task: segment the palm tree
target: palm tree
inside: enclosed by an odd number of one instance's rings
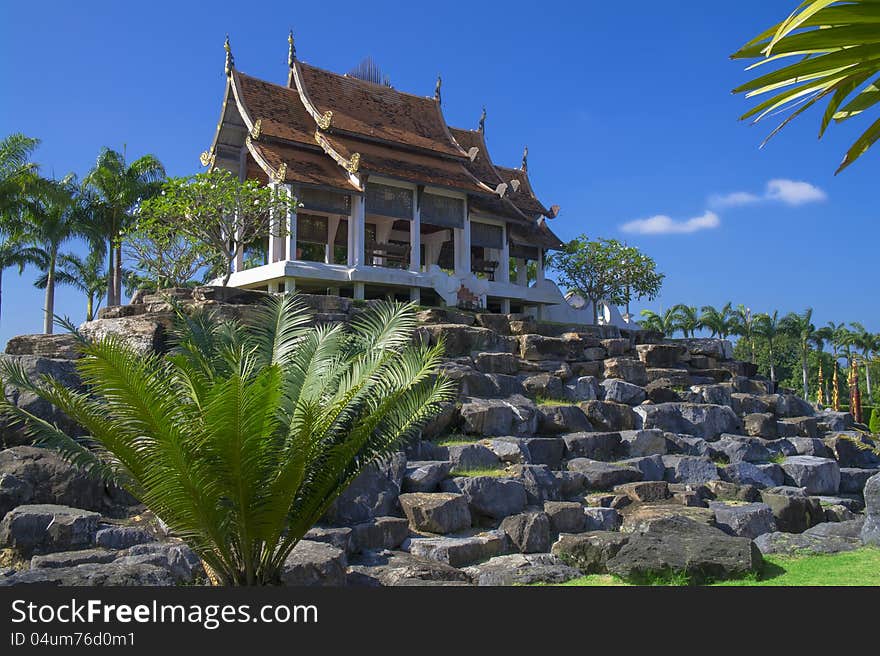
[[[83,180],[83,184],[96,199],[92,231],[100,234],[106,243],[109,256],[107,305],[117,305],[121,303],[122,289],[122,243],[124,232],[131,222],[133,212],[139,201],[158,192],[165,174],[164,167],[154,155],[146,155],[128,164],[124,154],[105,147],[99,155],[95,165]]]
[[[863,359],[866,376],[866,390],[868,395],[869,403],[873,404],[872,383],[870,373],[870,362],[873,355],[880,351],[880,335],[871,333],[859,322],[850,322],[854,330],[854,345],[862,350]]]
[[[0,236],[4,240],[0,244],[0,309],[2,309],[2,276],[5,269],[16,266],[21,274],[26,264],[30,263],[27,247],[20,239],[21,219],[29,184],[36,176],[37,166],[29,160],[40,141],[17,133],[8,136],[0,140]]]
[[[810,349],[810,344],[813,340],[816,329],[812,322],[812,308],[808,308],[799,314],[793,312],[786,315],[781,321],[784,332],[797,339],[801,357],[803,392],[803,399],[809,399],[808,362],[808,357]]]
[[[744,338],[749,346],[750,356],[750,362],[754,363],[755,359],[754,328],[754,318],[750,309],[745,307],[743,304],[740,304],[732,311],[733,323],[732,333]]]
[[[94,320],[103,298],[107,291],[107,277],[103,270],[105,253],[103,249],[97,249],[93,248],[84,259],[74,254],[61,254],[58,258],[58,265],[55,276],[55,283],[72,286],[86,295],[86,321]],[[38,288],[45,289],[48,283],[48,275],[44,273],[35,283]]]
[[[663,333],[664,336],[671,337],[678,328],[676,324],[674,310],[670,309],[664,311],[662,315],[656,313],[650,310],[644,309],[640,313],[643,318],[639,323],[642,328],[646,330],[651,330]]]
[[[700,326],[709,329],[712,337],[717,337],[724,339],[734,331],[735,323],[732,313],[732,305],[728,301],[720,311],[712,306],[706,305],[701,308]]]
[[[678,304],[673,307],[677,329],[681,329],[685,338],[693,338],[696,332],[700,327],[700,322],[697,308],[693,306],[689,306],[685,304]]]
[[[44,333],[49,334],[53,333],[56,274],[61,249],[64,244],[82,234],[82,226],[79,222],[75,182],[72,175],[60,181],[50,180],[41,180],[29,198],[27,208],[23,217],[24,223],[21,236],[22,241],[29,244],[30,259],[45,273]]]
[[[733,92],[746,92],[748,97],[770,94],[768,98],[743,115],[742,119],[754,117],[755,122],[784,111],[790,112],[783,122],[769,135],[768,140],[790,121],[820,101],[828,100],[819,130],[820,138],[832,120],[842,122],[872,108],[880,99],[876,86],[880,63],[877,53],[877,34],[880,27],[880,4],[875,0],[806,0],[797,7],[786,20],[760,34],[733,54],[733,58],[759,59],[751,68],[771,62],[794,62],[760,76],[737,88]],[[880,120],[876,120],[850,147],[837,171],[841,171],[852,163],[880,138]]]
[[[774,311],[772,315],[761,313],[754,316],[753,321],[753,328],[755,335],[760,336],[767,340],[771,381],[775,384],[777,380],[775,366],[775,348],[774,343],[776,339],[782,332],[781,323],[778,317],[778,311]]]
[[[413,341],[417,322],[413,306],[382,302],[347,324],[309,326],[311,312],[295,296],[285,295],[258,307],[252,324],[217,320],[204,310],[187,317],[181,310],[172,355],[141,355],[115,336],[81,344],[77,369],[88,391],[73,391],[49,376],[33,382],[20,365],[8,360],[0,364],[3,382],[33,393],[61,409],[87,430],[87,438],[75,439],[2,397],[0,409],[25,424],[28,434],[40,443],[58,449],[65,458],[91,474],[121,485],[147,506],[200,556],[212,581],[225,585],[259,585],[279,583],[284,560],[306,532],[368,464],[393,452],[418,432],[456,394],[452,381],[438,373],[444,346]]]

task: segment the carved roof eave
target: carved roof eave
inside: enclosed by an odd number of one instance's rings
[[[469,158],[468,154],[454,138],[445,119],[442,111],[441,102],[436,98],[433,99],[433,104],[437,112],[440,123],[443,127],[444,131],[450,142],[456,145],[464,158]]]
[[[558,205],[554,205],[547,209],[536,195],[533,189],[528,171],[521,168],[513,168],[493,165],[500,176],[504,177],[502,173],[504,171],[514,172],[522,176],[524,184],[524,189],[521,188],[517,193],[527,193],[533,199],[543,208],[548,210],[537,215],[552,219],[557,217],[560,209]]]
[[[207,166],[209,172],[214,169],[217,149],[219,139],[225,118],[230,95],[231,87],[230,80],[228,77],[224,93],[224,98],[221,109],[220,117],[218,121],[212,141],[209,149],[201,153],[200,160],[203,166]]]

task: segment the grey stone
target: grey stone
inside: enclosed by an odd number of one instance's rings
[[[108,563],[120,557],[119,551],[102,548],[95,549],[89,549],[54,553],[42,555],[36,555],[31,558],[30,569],[73,567],[78,565],[90,563]]]
[[[825,442],[833,453],[828,455],[834,457],[839,463],[841,467],[880,468],[880,454],[875,452],[876,446],[869,438],[858,433],[847,433],[841,432],[836,435],[826,438]]]
[[[662,456],[665,468],[665,480],[670,483],[699,484],[718,479],[719,475],[716,465],[707,458],[695,456],[671,455]]]
[[[760,536],[753,541],[764,555],[775,554],[787,556],[800,556],[820,554],[830,554],[854,550],[862,546],[861,541],[855,538],[849,538],[837,536],[820,536],[804,534],[795,534],[780,532],[772,532]]]
[[[582,458],[576,458],[568,461],[567,466],[570,471],[575,471],[585,476],[587,488],[594,490],[608,490],[619,484],[641,480],[643,474],[638,468],[631,466],[621,466],[615,463],[608,463]]]
[[[809,494],[837,494],[840,483],[840,472],[838,463],[833,459],[810,456],[791,456],[784,459],[781,465],[786,475],[786,482],[792,485],[805,488]]]
[[[628,405],[637,405],[643,402],[646,398],[646,393],[644,388],[622,380],[614,379],[605,379],[601,384],[604,390],[604,400],[611,401]]]
[[[593,507],[588,507],[583,510],[585,521],[584,528],[588,531],[616,531],[620,529],[622,524],[622,518],[619,512],[615,508]]]
[[[686,348],[680,344],[641,344],[636,346],[636,350],[639,358],[647,367],[672,367],[681,361],[686,352]]]
[[[759,466],[745,462],[739,462],[722,467],[719,469],[722,480],[734,483],[740,485],[752,485],[761,488],[765,488],[772,487],[778,484],[777,480],[767,471],[762,470]]]
[[[434,492],[442,481],[448,476],[452,468],[452,463],[447,461],[412,461],[407,462],[405,475],[403,481],[403,491],[408,492]]]
[[[634,503],[647,503],[660,501],[664,501],[670,497],[669,486],[666,482],[660,481],[641,481],[616,486],[613,491],[617,494],[622,494],[627,495]]]
[[[712,449],[710,443],[701,438],[680,434],[665,432],[664,434],[667,444],[667,452],[670,454],[678,454],[682,455],[712,457]]]
[[[409,536],[409,524],[406,519],[395,517],[376,517],[357,524],[352,527],[353,548],[358,551],[381,549],[395,549]]]
[[[663,481],[665,477],[665,466],[663,462],[662,456],[658,455],[640,457],[623,459],[616,461],[617,465],[635,467],[642,472],[642,480],[647,481]]]
[[[866,517],[861,533],[861,538],[865,545],[880,546],[880,472],[871,477],[867,482],[864,488],[864,494]]]
[[[526,488],[521,482],[508,479],[481,476],[483,477],[455,477],[447,480],[440,486],[443,491],[463,494],[467,500],[472,516],[499,519],[521,512],[525,508],[527,501]]]
[[[22,571],[7,577],[0,577],[0,586],[31,584],[70,586],[126,586],[171,586],[178,582],[167,569],[149,564],[145,564],[110,562],[112,563],[85,563],[70,567],[48,568],[41,568]]]
[[[514,554],[494,557],[483,563],[465,568],[464,571],[477,586],[496,586],[527,585],[537,583],[559,584],[580,576],[580,572],[564,563],[559,557],[546,553],[536,553],[532,554]]]
[[[567,393],[567,398],[576,401],[599,400],[599,380],[594,376],[579,376],[576,380]]]
[[[538,412],[533,402],[524,397],[518,396],[513,396],[508,399],[490,399],[468,398],[462,404],[460,412],[466,433],[489,436],[502,436],[506,435],[523,436],[530,436],[535,434],[538,424]]]
[[[714,456],[723,455],[731,463],[747,462],[752,463],[768,463],[774,454],[765,446],[765,441],[754,437],[723,434],[718,441],[710,444]]]
[[[561,535],[557,541],[552,545],[551,553],[559,558],[566,564],[575,568],[583,574],[605,573],[607,569],[607,562],[618,553],[629,540],[630,536],[616,532],[602,531],[594,531],[575,535],[569,534]]]
[[[502,531],[496,530],[465,537],[410,538],[404,543],[403,548],[413,555],[438,561],[454,567],[461,567],[499,555],[508,550],[508,541],[506,536]]]
[[[869,478],[876,474],[880,473],[880,470],[874,469],[846,468],[841,466],[840,471],[840,493],[845,494],[862,494]]]
[[[594,429],[598,431],[611,431],[630,430],[636,428],[638,417],[630,406],[609,401],[586,401],[579,406],[585,413]]]
[[[619,432],[601,433],[582,432],[569,434],[562,436],[565,446],[565,458],[589,458],[595,460],[609,461],[615,459],[624,452],[621,447],[621,436]]]
[[[649,429],[645,430],[621,431],[620,434],[622,447],[625,455],[630,458],[657,455],[665,455],[667,452],[667,443],[663,431],[656,429]]]
[[[401,451],[382,462],[370,464],[334,502],[325,515],[326,523],[341,524],[354,524],[374,517],[394,515],[397,508],[397,498],[401,490],[406,469],[406,457]]]
[[[604,378],[609,379],[620,379],[629,383],[643,387],[648,384],[648,379],[645,365],[643,361],[622,357],[615,357],[604,360]]]
[[[536,438],[521,438],[521,442],[528,452],[529,456],[528,462],[532,464],[541,464],[546,465],[555,470],[561,469],[560,468],[566,446],[562,438]]]
[[[559,486],[560,496],[564,499],[571,499],[582,494],[586,487],[586,478],[583,474],[573,471],[555,471],[553,474]]]
[[[665,521],[671,518],[684,518],[709,526],[715,526],[715,515],[712,510],[702,507],[693,507],[670,503],[652,503],[650,504],[635,504],[624,509],[621,531],[629,533],[649,531],[655,523]]]
[[[709,502],[709,508],[715,512],[715,522],[716,526],[731,535],[753,539],[763,534],[776,531],[776,524],[771,508],[763,503],[753,503],[741,505],[730,505],[719,502]]]
[[[155,536],[149,531],[141,527],[129,526],[113,526],[98,530],[95,535],[95,542],[96,546],[111,549],[126,549],[134,545],[155,541]]]
[[[414,530],[442,534],[455,532],[471,526],[471,516],[466,498],[463,494],[447,493],[413,493],[401,495],[399,499],[401,506],[409,521],[410,525]]]
[[[561,500],[560,484],[550,469],[545,465],[514,465],[509,468],[510,475],[513,479],[522,483],[526,492],[527,504],[540,506],[546,501]]]
[[[634,411],[641,419],[641,428],[658,428],[665,431],[696,436],[709,440],[717,439],[722,433],[737,433],[741,428],[741,422],[731,408],[727,406],[687,403],[664,403],[662,404],[637,406]]]
[[[778,436],[776,420],[772,413],[757,412],[744,415],[743,420],[744,430],[747,435],[766,438],[767,439],[774,439]]]
[[[445,448],[447,452],[447,458],[453,465],[453,469],[460,471],[497,468],[501,462],[499,458],[492,450],[481,444],[473,443],[475,444],[456,444]]]
[[[46,334],[40,333],[14,336],[7,342],[5,353],[9,355],[29,355],[55,359],[76,359],[80,357],[77,340],[74,335],[68,333],[54,334]]]
[[[527,438],[503,437],[490,440],[487,446],[501,462],[511,464],[511,463],[518,464],[531,462],[531,454],[526,441]]]
[[[474,355],[474,363],[477,370],[484,373],[516,374],[518,367],[519,359],[516,355],[509,353],[485,352]]]
[[[346,582],[346,575],[347,559],[344,551],[326,543],[301,540],[294,548],[286,559],[282,568],[281,579],[284,584],[290,586],[344,586]]]
[[[348,569],[347,586],[389,586],[408,585],[417,582],[423,585],[442,583],[453,583],[464,584],[469,580],[463,571],[432,559],[424,558],[400,551],[368,552],[353,558]]]
[[[550,551],[550,521],[548,515],[542,512],[529,512],[507,517],[502,521],[499,528],[505,533],[514,547],[522,553],[537,553]]]
[[[824,513],[818,500],[809,498],[804,495],[798,496],[784,493],[778,488],[772,488],[761,492],[761,501],[771,507],[779,531],[789,533],[801,533],[810,527],[824,520]]]
[[[354,551],[353,532],[352,528],[348,527],[334,527],[314,526],[303,537],[304,540],[327,543],[343,551],[348,554]]]
[[[817,524],[804,531],[804,535],[810,535],[822,537],[834,536],[859,539],[865,521],[864,517],[860,517],[844,521],[836,522],[825,522]]]
[[[543,508],[549,519],[551,532],[555,534],[564,533],[578,533],[585,531],[585,517],[584,508],[582,504],[578,502],[560,501],[548,501],[544,503]]]
[[[68,551],[80,547],[84,548],[92,545],[100,517],[97,513],[65,506],[46,504],[20,506],[8,512],[0,523],[0,547],[7,547],[26,557],[36,553],[47,553],[55,551]]]
[[[79,326],[80,333],[86,338],[94,341],[113,336],[121,340],[128,346],[141,354],[159,353],[164,351],[166,346],[166,336],[173,324],[174,312],[148,314],[137,316],[100,319],[84,323]]]
[[[582,407],[570,405],[558,405],[544,404],[538,407],[538,431],[543,435],[557,435],[574,431],[591,431],[592,425]]]

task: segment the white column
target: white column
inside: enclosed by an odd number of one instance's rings
[[[269,230],[268,252],[267,263],[271,264],[277,261],[279,238],[279,218],[275,212],[271,212]],[[277,194],[279,187],[278,183],[271,183],[271,187]],[[268,290],[272,291],[272,285],[270,285]]]
[[[327,221],[328,229],[327,242],[325,252],[325,263],[332,264],[334,260],[334,256],[335,238],[340,220],[340,216],[330,216]]]
[[[291,202],[286,219],[286,236],[284,246],[284,259],[290,261],[296,259],[297,223],[297,217],[296,208],[293,204],[294,193],[290,184],[285,184],[282,191],[286,193]]]
[[[410,229],[410,258],[409,269],[415,272],[419,272],[421,267],[421,249],[420,226],[420,216],[419,195],[418,190],[413,190],[413,214]]]
[[[527,260],[524,258],[516,258],[515,262],[516,264],[516,285],[527,287],[528,285]]]
[[[353,195],[349,220],[349,243],[348,266],[361,266],[364,262],[365,207],[365,200],[363,195]]]
[[[508,283],[510,279],[509,273],[510,261],[509,263],[510,255],[507,230],[507,226],[506,223],[503,227],[502,239],[503,237],[502,248],[500,251],[500,259],[499,266],[495,273],[495,281]]]
[[[536,261],[536,283],[544,282],[544,250],[540,248],[538,250],[538,257]]]
[[[470,223],[466,209],[462,229],[454,229],[455,237],[454,242],[455,254],[455,273],[459,276],[465,276],[471,274],[471,256]]]

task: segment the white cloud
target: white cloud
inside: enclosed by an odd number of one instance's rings
[[[826,193],[819,188],[807,182],[784,179],[773,179],[767,183],[763,194],[759,195],[751,192],[739,191],[723,195],[717,195],[710,197],[709,203],[714,208],[737,207],[754,204],[761,202],[780,202],[792,206],[797,206],[813,202],[819,202],[827,199]]]
[[[826,200],[827,196],[825,192],[817,187],[807,182],[782,179],[775,179],[768,182],[765,195],[767,199],[779,201],[792,206],[796,206],[812,202],[818,202]]]
[[[649,218],[630,221],[621,226],[621,230],[628,233],[643,234],[681,234],[692,233],[700,230],[718,228],[721,223],[719,216],[711,211],[706,211],[703,215],[685,220],[677,221],[666,215],[657,215]]]

